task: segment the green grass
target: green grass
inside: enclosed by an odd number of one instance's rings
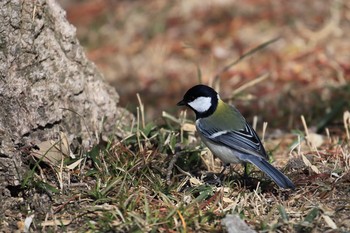
[[[55,166],[38,161],[23,182],[22,192],[26,203],[31,209],[21,209],[23,216],[27,216],[31,212],[36,213],[30,228],[34,231],[123,232],[222,232],[224,228],[220,221],[228,214],[236,214],[252,228],[264,232],[308,232],[332,230],[336,225],[338,232],[346,232],[348,226],[342,222],[350,213],[348,204],[343,205],[349,198],[349,172],[350,168],[349,149],[346,138],[329,141],[316,150],[300,145],[293,146],[299,148],[284,171],[297,185],[296,191],[281,190],[258,170],[251,166],[251,179],[245,185],[239,174],[242,174],[242,166],[238,165],[233,166],[222,183],[207,183],[213,175],[221,170],[219,162],[208,159],[209,154],[195,136],[191,123],[183,112],[178,118],[164,113],[164,124],[158,126],[151,123],[143,122],[143,107],[140,107],[136,125],[131,129],[127,129],[130,135],[122,139],[111,138],[108,142],[101,143],[85,153],[81,153],[82,160],[74,170],[54,168]],[[35,203],[31,196],[24,193],[32,193],[51,197],[45,208]],[[302,155],[306,156],[312,165],[317,167],[321,173],[317,174],[301,160]],[[272,156],[278,153],[278,149],[289,150],[288,148],[273,148]],[[80,158],[66,160],[64,164],[70,164]],[[296,143],[292,141],[289,147]],[[57,177],[62,177],[61,183]]]

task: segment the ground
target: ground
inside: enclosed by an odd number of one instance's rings
[[[238,1],[155,1],[99,1],[62,1],[68,18],[77,28],[77,34],[90,59],[95,62],[106,78],[119,92],[122,105],[139,116],[132,127],[128,128],[129,137],[104,139],[90,151],[74,150],[75,159],[67,157],[63,164],[53,164],[29,154],[28,159],[31,169],[20,186],[11,190],[11,197],[5,204],[6,210],[0,226],[5,233],[25,229],[25,220],[32,220],[31,231],[120,232],[221,232],[225,230],[221,220],[228,214],[239,215],[253,230],[276,232],[350,232],[350,135],[350,106],[349,63],[350,4],[346,1],[297,1],[260,0]],[[281,169],[298,187],[294,190],[281,190],[258,170],[250,166],[250,179],[245,180],[241,177],[243,170],[241,165],[233,165],[221,182],[212,178],[221,171],[221,163],[213,158],[194,133],[193,114],[175,106],[187,89],[198,82],[214,86],[226,101],[232,101],[252,123],[256,119],[257,133],[262,136],[273,165]],[[267,129],[263,130],[263,122],[267,122]]]

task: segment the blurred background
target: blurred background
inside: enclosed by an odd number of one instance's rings
[[[259,118],[259,122],[267,121],[270,127],[288,130],[301,127],[300,115],[303,114],[310,126],[315,126],[320,133],[326,126],[336,131],[342,124],[342,113],[349,108],[350,90],[349,82],[350,66],[350,1],[332,0],[296,0],[292,1],[276,0],[214,0],[210,1],[196,0],[169,1],[157,0],[58,0],[67,12],[68,19],[77,29],[77,35],[88,56],[99,68],[109,83],[114,86],[120,95],[120,105],[134,112],[138,102],[135,93],[139,93],[146,108],[146,118],[160,122],[162,110],[175,114],[179,111],[176,104],[188,88],[200,82],[218,87],[222,98],[231,99],[250,122],[256,114]],[[275,38],[279,39],[254,53],[228,69],[224,68],[247,52]],[[233,91],[265,74],[270,74],[267,78],[245,89],[238,94]]]

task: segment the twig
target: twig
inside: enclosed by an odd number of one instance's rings
[[[343,117],[343,121],[347,137],[347,140],[350,141],[350,135],[349,131],[350,127],[350,113],[349,111],[345,111]]]
[[[173,157],[169,163],[169,165],[167,169],[167,173],[166,178],[167,185],[168,185],[172,184],[171,179],[172,169],[173,171],[174,166],[183,174],[187,176],[191,177],[193,176],[189,173],[183,170],[175,164],[179,156],[183,154],[182,148],[180,146],[176,146],[175,149],[175,153]]]
[[[260,50],[261,50],[266,47],[272,43],[273,43],[280,39],[280,37],[275,37],[277,38],[274,38],[265,42],[250,50],[246,53],[244,54],[234,61],[225,66],[214,78],[214,80],[215,80],[219,79],[220,75],[228,70],[233,66],[237,64],[244,59],[249,56]]]
[[[250,81],[236,89],[232,92],[232,96],[236,96],[236,95],[244,90],[257,84],[258,83],[262,82],[263,81],[269,77],[269,73],[265,73],[263,74],[257,78]]]
[[[306,134],[305,138],[307,143],[309,147],[312,147],[311,143],[309,139],[310,137],[309,138],[309,133],[307,125],[305,119],[303,115],[301,115],[301,119],[305,132],[305,136]]]
[[[172,173],[172,170],[178,158],[181,153],[180,152],[176,152],[173,157],[169,163],[169,165],[167,169],[167,173],[166,178],[167,185],[170,185],[172,183],[170,178]]]
[[[263,123],[262,139],[262,143],[264,143],[265,139],[265,136],[268,123],[266,122]]]
[[[79,198],[80,196],[80,194],[77,194],[71,198],[66,202],[62,204],[56,208],[55,207],[54,212],[55,214],[62,210],[63,208],[73,201]]]

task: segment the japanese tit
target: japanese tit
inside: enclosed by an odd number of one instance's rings
[[[225,166],[231,163],[244,163],[249,162],[253,164],[266,174],[280,187],[294,189],[295,187],[292,181],[268,162],[268,156],[255,130],[249,125],[241,114],[234,106],[227,104],[221,100],[217,92],[213,89],[204,85],[196,85],[187,91],[181,101],[176,105],[181,106],[187,106],[195,112],[196,116],[196,128],[202,140],[211,151],[216,156],[223,162]]]

